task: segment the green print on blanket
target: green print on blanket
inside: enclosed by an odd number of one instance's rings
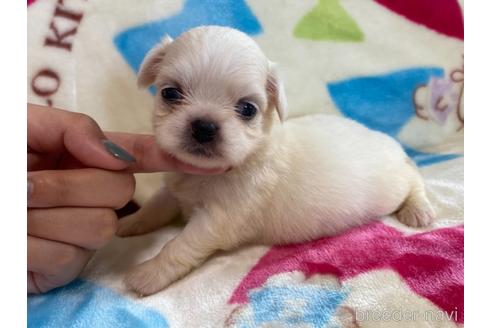
[[[363,41],[364,35],[356,23],[340,4],[338,0],[319,0],[318,5],[312,10],[304,16],[294,29],[294,36],[299,38],[315,40],[355,41]]]

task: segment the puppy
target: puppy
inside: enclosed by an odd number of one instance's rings
[[[122,220],[117,235],[126,236],[146,233],[165,225],[181,211],[189,221],[181,233],[165,245],[158,255],[132,269],[125,277],[126,286],[142,295],[153,294],[187,274],[218,250],[229,250],[246,243],[280,244],[301,242],[336,234],[375,218],[393,213],[403,222],[413,227],[424,226],[433,218],[434,213],[425,193],[423,181],[413,164],[396,141],[382,133],[370,130],[354,121],[337,116],[319,114],[284,121],[287,115],[286,97],[274,65],[268,60],[254,41],[242,32],[227,27],[207,26],[192,29],[173,40],[167,37],[147,54],[139,70],[138,83],[142,88],[154,84],[158,91],[155,97],[154,122],[155,136],[162,149],[182,161],[203,168],[226,167],[232,169],[215,176],[200,176],[178,173],[167,176],[164,188],[137,213]]]

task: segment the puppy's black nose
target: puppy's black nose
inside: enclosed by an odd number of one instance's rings
[[[191,122],[192,137],[200,144],[210,142],[214,140],[218,131],[218,127],[212,122],[198,119]]]

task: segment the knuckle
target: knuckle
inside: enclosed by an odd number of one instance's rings
[[[66,198],[70,190],[69,186],[69,182],[64,174],[41,173],[43,174],[39,174],[31,175],[29,178],[31,185],[31,192],[29,196],[29,200],[44,200],[48,199],[55,204],[59,203]]]
[[[58,270],[69,271],[78,261],[81,256],[83,256],[83,250],[76,246],[66,244],[58,253],[54,255],[53,261]]]
[[[42,174],[37,172],[34,174],[29,174],[28,179],[30,185],[29,186],[29,199],[32,200],[36,200],[41,196],[46,194],[47,190],[49,190],[48,184],[49,185],[50,183],[45,174]]]

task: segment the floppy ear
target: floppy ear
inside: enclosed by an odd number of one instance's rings
[[[149,86],[153,84],[157,76],[158,70],[161,63],[164,57],[167,46],[173,42],[172,38],[166,35],[159,44],[158,44],[148,52],[140,66],[137,83],[140,88],[144,88]]]
[[[283,84],[279,77],[278,72],[276,68],[276,64],[269,62],[269,70],[267,80],[267,88],[268,100],[269,106],[273,106],[275,107],[281,121],[282,123],[287,117],[287,101]]]

